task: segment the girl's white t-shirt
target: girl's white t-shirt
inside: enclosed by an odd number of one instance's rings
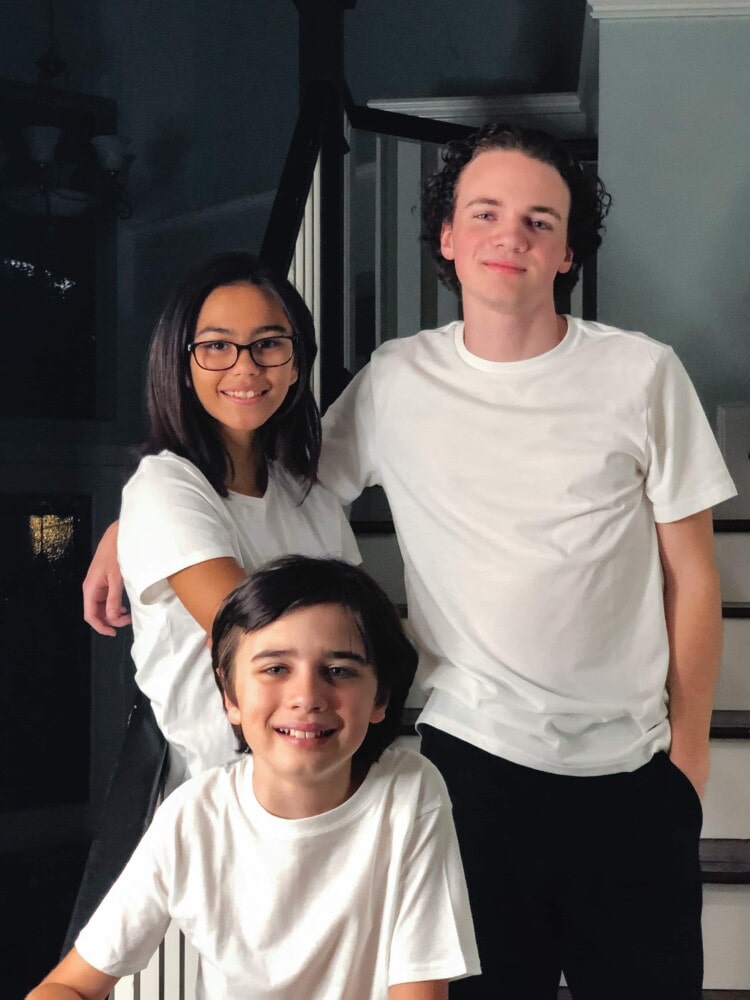
[[[233,557],[249,573],[268,560],[286,554],[339,557],[353,563],[361,562],[357,546],[341,506],[332,494],[317,484],[300,504],[304,492],[299,483],[277,466],[271,465],[263,499],[232,493],[223,500],[201,472],[191,462],[168,451],[144,458],[124,489],[118,540],[118,556],[132,610],[134,638],[132,652],[138,685],[149,698],[158,724],[173,749],[172,784],[184,764],[192,776],[210,767],[236,759],[236,742],[213,677],[205,633],[183,606],[168,583],[168,576],[188,567],[214,558]]]

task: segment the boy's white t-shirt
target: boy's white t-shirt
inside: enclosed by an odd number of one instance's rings
[[[127,866],[76,941],[76,949],[94,968],[118,977],[143,969],[173,919],[200,954],[197,998],[220,1000],[386,1000],[389,986],[404,982],[460,978],[480,972],[471,917],[447,791],[434,765],[410,750],[389,749],[371,769],[362,785],[346,803],[319,816],[295,820],[280,819],[263,810],[252,790],[252,757],[218,768],[186,783],[165,801]]]
[[[383,344],[325,416],[320,478],[346,504],[369,485],[382,484],[388,497],[404,563],[410,626],[420,651],[419,679],[430,694],[420,720],[496,755],[542,771],[582,776],[634,770],[670,744],[666,684],[669,654],[655,523],[675,521],[715,505],[736,493],[691,382],[672,349],[641,334],[567,317],[567,334],[555,349],[528,360],[506,363],[485,361],[465,349],[462,322]]]
[[[134,638],[132,656],[136,666],[136,682],[151,702],[159,727],[193,774],[237,758],[236,741],[225,714],[213,676],[205,633],[175,595],[166,578],[178,571],[212,558],[233,557],[249,573],[271,558],[286,554],[339,557],[353,563],[361,562],[357,546],[341,506],[332,494],[317,484],[300,504],[304,491],[294,479],[275,465],[270,465],[267,491],[262,499],[233,493],[223,500],[200,471],[190,462],[166,450],[157,455],[145,457],[123,490],[118,542],[118,556],[132,610]]]

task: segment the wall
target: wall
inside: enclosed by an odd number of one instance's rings
[[[97,0],[56,0],[55,11],[58,49],[70,67],[69,88],[116,98],[120,111],[122,132],[132,137],[135,156],[131,185],[137,220],[149,222],[275,188],[296,117],[298,94],[297,12],[292,0],[193,0],[179,4],[158,0]],[[364,104],[369,98],[575,90],[585,0],[469,0],[459,6],[451,0],[359,0],[354,10],[345,12],[346,75],[356,100]],[[46,4],[41,0],[5,0],[0,11],[0,76],[34,81],[35,62],[47,46]]]
[[[578,70],[585,5],[584,0],[451,0],[358,0],[356,8],[346,13],[346,75],[355,100],[362,103],[374,98],[490,95],[577,90]]]
[[[69,89],[114,97],[118,102],[121,132],[131,137],[135,156],[130,185],[138,222],[165,218],[275,187],[297,110],[297,12],[291,0],[195,0],[181,4],[135,0],[125,5],[115,0],[68,0],[55,6],[58,49],[70,67]],[[8,0],[0,17],[0,33],[4,38],[0,75],[33,81],[36,71],[34,64],[47,45],[45,5],[39,0]]]
[[[674,346],[690,373],[712,420],[718,402],[750,400],[750,270],[747,251],[750,228],[750,121],[746,102],[750,89],[750,16],[629,20],[603,20],[600,25],[600,171],[615,199],[599,261],[599,314],[605,322],[642,330]]]

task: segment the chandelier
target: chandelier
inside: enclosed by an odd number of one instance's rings
[[[4,129],[0,149],[0,200],[13,214],[57,218],[99,214],[102,210],[121,219],[131,218],[132,208],[127,190],[127,175],[134,156],[128,152],[129,139],[114,133],[115,110],[103,123],[91,110],[94,105],[109,104],[114,110],[114,102],[73,93],[67,89],[68,67],[56,49],[53,0],[47,0],[49,47],[36,63],[38,72],[36,85],[8,84],[16,89],[24,88],[23,103],[26,111]],[[54,86],[60,77],[64,86]]]

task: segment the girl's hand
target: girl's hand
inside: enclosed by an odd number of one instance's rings
[[[84,619],[98,634],[115,637],[117,628],[131,624],[131,617],[123,603],[123,583],[117,556],[117,543],[118,521],[114,521],[107,529],[101,539],[92,560],[82,586]]]

